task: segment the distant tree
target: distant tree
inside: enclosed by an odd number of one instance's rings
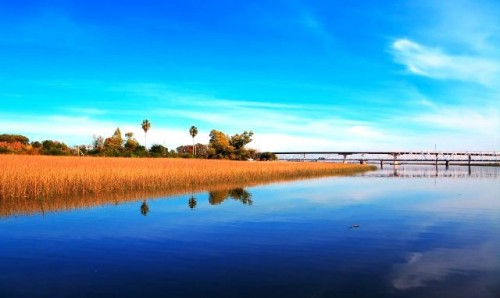
[[[93,149],[91,153],[94,154],[98,154],[104,151],[104,139],[102,136],[98,136],[94,135],[93,138]]]
[[[147,133],[151,127],[151,122],[150,124],[149,120],[145,119],[144,121],[143,119],[142,126],[141,124],[143,131],[144,129],[145,135],[145,146],[147,149],[147,144],[146,139]]]
[[[237,150],[242,148],[253,140],[250,138],[253,136],[253,132],[251,131],[249,132],[245,131],[241,134],[237,134],[233,135],[230,139],[230,144]]]
[[[87,155],[88,151],[87,146],[85,145],[79,145],[77,148],[80,155]]]
[[[41,143],[38,141],[33,141],[35,142],[31,142],[32,147],[35,148],[41,148],[43,147],[42,143]]]
[[[123,153],[123,140],[121,132],[119,128],[117,128],[114,133],[111,137],[105,139],[104,144],[105,154],[108,156],[121,156]]]
[[[195,149],[197,157],[206,158],[208,153],[208,149],[207,145],[202,144],[198,143],[196,144],[195,145]]]
[[[207,155],[210,158],[229,159],[246,160],[253,157],[255,150],[250,150],[245,148],[246,145],[252,141],[253,131],[248,131],[250,132],[245,131],[241,134],[236,134],[230,137],[222,132],[213,129],[210,133],[210,138]]]
[[[168,157],[170,157],[174,158],[178,157],[178,155],[175,150],[171,149],[168,153]]]
[[[34,141],[30,143],[31,147],[29,151],[29,154],[36,155],[41,154],[41,151],[43,147],[42,143],[38,141]]]
[[[258,153],[256,154],[256,158],[262,161],[272,161],[277,160],[277,156],[274,153],[270,152],[261,152],[263,153]]]
[[[145,146],[138,145],[130,154],[131,157],[145,157],[149,156],[149,153]]]
[[[168,152],[168,148],[158,144],[153,144],[155,145],[152,145],[149,151],[150,155],[154,157],[166,157]]]
[[[190,145],[182,145],[178,147],[177,146],[176,150],[178,154],[182,157],[192,157],[193,155],[193,147]]]
[[[136,149],[139,144],[135,138],[133,138],[133,135],[135,135],[131,132],[127,132],[125,135],[125,136],[127,139],[124,146],[128,151],[132,151]]]
[[[0,142],[0,153],[6,153],[10,154],[11,153],[16,154],[20,154],[31,153],[31,145],[26,145],[18,141],[11,142],[1,141]]]
[[[227,159],[231,157],[234,151],[234,147],[230,145],[230,140],[229,136],[220,131],[212,130],[210,133],[210,138],[208,148],[208,158]]]
[[[42,154],[47,155],[67,155],[71,154],[71,152],[67,145],[63,143],[56,141],[48,140],[46,140],[42,142]]]
[[[243,160],[247,160],[252,157],[252,156],[251,152],[247,149],[246,150],[245,146],[252,141],[253,132],[251,131],[249,132],[245,131],[241,134],[236,134],[232,136],[231,135],[230,142],[231,146],[234,147],[234,155],[233,159]]]
[[[28,145],[29,143],[29,139],[26,137],[21,135],[11,134],[1,134],[0,137],[0,142],[2,142],[13,143],[18,142],[24,145]]]
[[[198,130],[197,127],[193,126],[192,125],[189,131],[190,135],[192,136],[193,142],[193,155],[196,155],[196,149],[194,141],[195,136],[198,134]]]

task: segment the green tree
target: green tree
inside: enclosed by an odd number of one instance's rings
[[[278,159],[276,155],[274,153],[270,152],[264,152],[256,154],[256,158],[262,161],[273,161]]]
[[[249,132],[245,131],[241,134],[236,134],[232,136],[231,137],[229,141],[230,145],[234,148],[234,159],[245,160],[246,160],[252,157],[251,155],[252,155],[250,151],[244,147],[252,141],[253,132],[251,131]]]
[[[196,155],[196,149],[194,141],[195,136],[198,134],[198,130],[197,127],[193,126],[191,126],[191,129],[190,127],[189,132],[192,137],[193,141],[193,155],[197,156]]]
[[[145,135],[145,146],[147,149],[147,144],[146,139],[147,133],[151,127],[151,122],[150,124],[149,120],[145,119],[144,121],[143,119],[142,126],[141,124],[143,131],[144,129]]]
[[[168,153],[168,149],[162,145],[157,144],[153,144],[155,145],[152,145],[149,151],[150,155],[154,157],[166,157],[167,153]]]
[[[241,134],[237,134],[233,135],[230,139],[230,144],[237,150],[242,148],[246,145],[252,141],[253,132],[251,131],[249,132],[245,131]]]
[[[69,148],[68,148],[66,144],[56,141],[48,140],[46,140],[42,142],[42,154],[47,155],[68,155],[71,153]]]

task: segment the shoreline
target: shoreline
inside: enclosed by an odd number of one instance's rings
[[[368,171],[376,170],[376,166],[325,163],[281,162],[259,162],[193,159],[145,159],[90,157],[64,157],[40,156],[0,155],[0,166],[3,170],[0,174],[0,202],[2,206],[1,216],[15,213],[14,209],[35,210],[42,203],[52,202],[64,209],[73,209],[77,206],[90,206],[121,201],[130,201],[140,198],[159,197],[219,189],[226,189],[313,178],[336,176],[349,176]]]

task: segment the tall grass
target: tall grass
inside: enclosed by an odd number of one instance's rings
[[[223,186],[243,186],[297,179],[339,175],[349,175],[373,169],[370,166],[326,163],[296,162],[246,162],[215,160],[181,159],[142,159],[118,158],[29,156],[10,155],[0,155],[0,204],[4,205],[8,202],[34,202],[44,199],[62,198],[66,201],[76,201],[86,197],[98,198],[125,197],[150,194],[161,195],[214,189]]]

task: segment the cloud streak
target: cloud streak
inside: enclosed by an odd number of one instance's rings
[[[489,86],[499,81],[500,75],[500,62],[496,60],[487,58],[480,56],[454,55],[445,52],[438,48],[429,47],[407,39],[398,39],[392,43],[392,51],[396,62],[404,65],[409,72],[413,74],[437,79],[448,80],[455,80],[478,83]]]
[[[208,143],[208,134],[211,129],[221,130],[229,134],[239,133],[245,130],[253,130],[255,134],[251,147],[265,151],[310,150],[426,150],[437,146],[447,150],[495,150],[498,145],[498,136],[494,133],[500,130],[499,115],[493,107],[484,106],[471,109],[431,103],[424,97],[418,96],[419,103],[410,104],[412,108],[396,113],[385,113],[380,117],[356,119],[356,115],[368,113],[362,106],[354,110],[336,105],[312,103],[287,103],[225,99],[192,91],[177,91],[162,84],[135,84],[107,86],[116,97],[134,98],[139,105],[116,109],[113,102],[98,101],[98,105],[90,108],[85,100],[73,106],[64,106],[50,115],[30,115],[2,113],[0,123],[8,132],[25,134],[33,140],[58,139],[73,144],[90,143],[93,135],[109,136],[118,127],[124,132],[132,131],[141,142],[143,133],[139,124],[146,117],[154,124],[148,135],[149,143],[167,144],[169,148],[192,143],[187,130],[193,124],[201,130],[197,141]]]

